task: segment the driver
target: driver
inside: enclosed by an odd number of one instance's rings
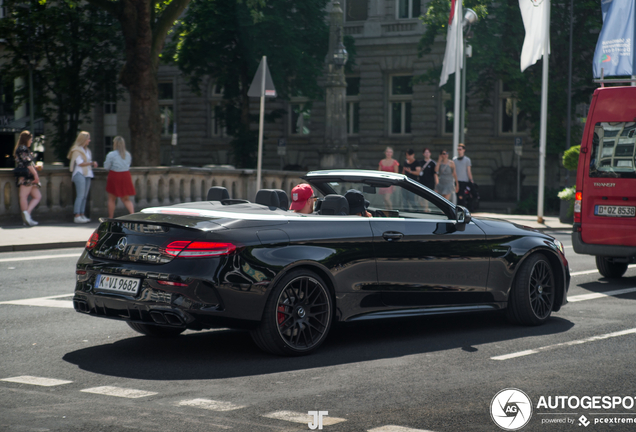
[[[365,217],[374,217],[366,210],[369,205],[369,201],[365,199],[363,194],[360,191],[353,189],[348,190],[344,196],[346,198],[349,205],[349,215],[355,215]]]

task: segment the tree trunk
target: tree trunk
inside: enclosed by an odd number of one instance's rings
[[[150,3],[143,0],[125,0],[123,4],[123,13],[119,16],[124,35],[126,51],[126,63],[120,74],[120,82],[130,93],[130,110],[129,125],[131,136],[131,141],[128,145],[131,151],[134,166],[155,166],[160,164],[160,129],[161,125],[158,101],[157,76],[158,62],[158,54],[153,53],[153,41]]]

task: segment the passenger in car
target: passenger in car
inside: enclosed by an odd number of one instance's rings
[[[306,214],[312,214],[314,210],[314,204],[317,198],[314,194],[313,190],[309,184],[299,184],[293,188],[291,192],[291,196],[292,202],[289,209],[297,213]]]
[[[364,197],[364,195],[360,191],[353,189],[349,189],[344,196],[348,200],[349,208],[349,215],[356,215],[364,217],[373,217],[367,210],[369,203]]]

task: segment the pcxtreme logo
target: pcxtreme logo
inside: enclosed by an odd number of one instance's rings
[[[508,431],[514,431],[523,428],[530,420],[532,416],[533,410],[532,404],[530,398],[521,390],[514,388],[509,388],[499,391],[493,398],[491,402],[490,409],[491,417],[494,423],[502,429]]]

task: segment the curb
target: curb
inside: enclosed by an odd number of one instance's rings
[[[72,241],[74,242],[51,243],[29,244],[16,245],[0,246],[0,253],[5,252],[12,252],[31,251],[49,249],[57,249],[78,247],[82,247],[86,245],[86,241]]]

